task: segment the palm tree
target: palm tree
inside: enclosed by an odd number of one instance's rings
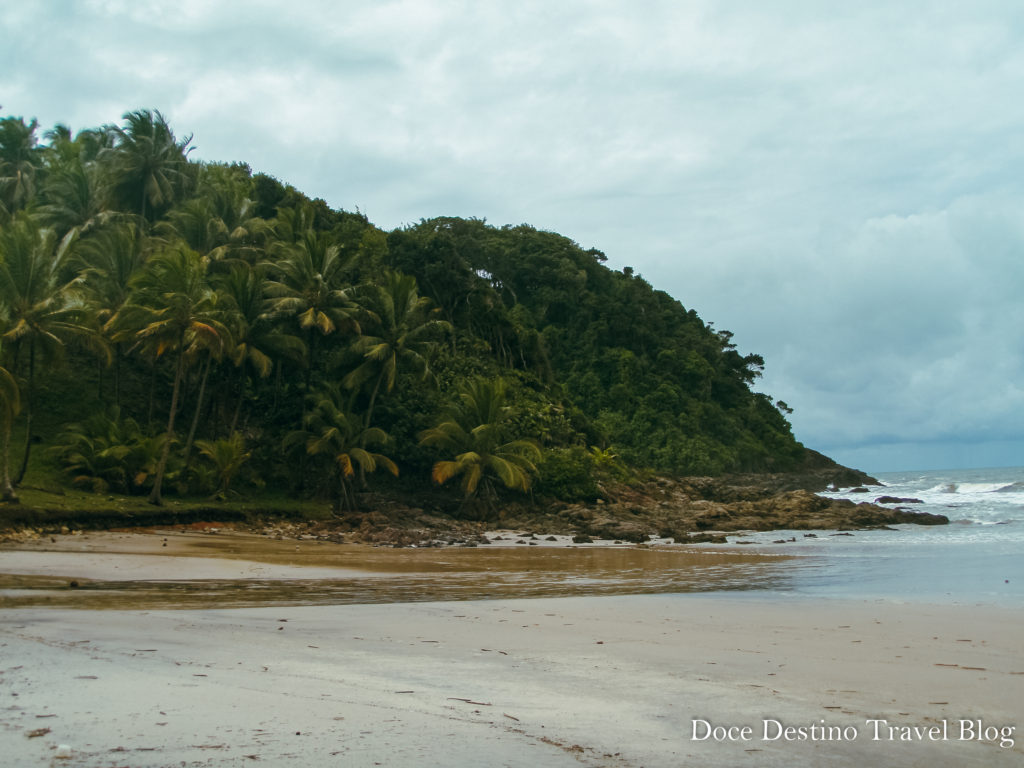
[[[526,439],[509,439],[509,421],[512,411],[506,404],[506,385],[502,379],[480,379],[471,382],[463,388],[457,405],[450,410],[446,419],[436,426],[421,433],[420,444],[439,448],[455,457],[435,463],[432,473],[433,480],[440,485],[461,474],[465,503],[474,498],[481,484],[489,503],[495,499],[492,476],[509,488],[525,491],[529,489],[532,475],[541,456],[540,450],[534,441]]]
[[[73,336],[87,338],[88,330],[83,323],[83,306],[72,301],[68,285],[61,283],[60,276],[67,249],[67,239],[58,244],[53,230],[40,229],[31,217],[22,212],[0,231],[0,303],[8,323],[3,339],[14,344],[15,373],[18,367],[20,349],[28,347],[28,395],[26,399],[26,445],[21,466],[14,483],[20,483],[27,468],[33,440],[33,412],[37,353],[52,355],[61,351],[66,341]]]
[[[224,321],[230,330],[233,344],[227,355],[238,369],[238,398],[230,429],[235,432],[244,399],[248,371],[252,369],[261,379],[269,376],[276,360],[301,363],[307,349],[299,338],[280,329],[267,316],[269,303],[265,296],[267,278],[263,269],[239,262],[217,280],[217,286],[224,299]]]
[[[363,334],[352,344],[352,349],[362,357],[362,362],[344,378],[343,385],[354,389],[372,381],[364,425],[370,426],[375,403],[382,385],[387,393],[393,390],[397,372],[401,366],[417,372],[425,379],[429,374],[428,358],[440,335],[451,330],[451,324],[437,318],[437,310],[431,310],[432,300],[419,296],[415,277],[388,270],[383,274],[383,284],[369,286],[360,297],[360,303],[369,314],[369,320],[363,322]]]
[[[306,385],[307,393],[310,386],[310,377],[316,362],[317,338],[344,331],[359,332],[360,328],[356,318],[356,307],[350,296],[350,289],[346,282],[353,261],[343,255],[339,246],[331,241],[329,235],[309,230],[302,234],[294,245],[284,246],[281,260],[267,265],[272,275],[266,286],[266,296],[271,299],[270,314],[278,318],[294,317],[305,336],[308,351]]]
[[[13,487],[10,475],[10,438],[13,420],[20,410],[20,392],[16,381],[7,369],[0,367],[0,431],[0,487],[0,493],[3,501],[17,501],[18,499]]]
[[[130,220],[110,223],[79,243],[70,257],[69,265],[78,275],[73,287],[86,306],[87,312],[97,323],[97,332],[113,350],[114,378],[114,404],[120,406],[121,384],[121,365],[124,354],[124,340],[111,326],[110,321],[127,301],[132,291],[132,279],[145,262],[149,252],[149,244],[138,225]]]
[[[346,410],[343,405],[343,395],[338,387],[334,386],[310,397],[313,406],[304,418],[304,429],[289,433],[285,438],[284,447],[290,449],[303,444],[307,454],[312,456],[325,455],[330,459],[338,489],[336,508],[337,512],[356,509],[355,497],[352,488],[352,480],[356,473],[356,465],[363,472],[373,472],[381,465],[394,475],[398,476],[398,466],[385,455],[370,450],[370,446],[383,445],[389,440],[387,434],[380,428],[365,428],[361,419]]]
[[[99,167],[94,164],[81,163],[77,158],[66,166],[52,172],[48,177],[42,192],[44,203],[39,210],[40,219],[47,225],[54,228],[61,238],[72,231],[85,235],[97,224],[102,222],[109,214],[106,210],[106,192],[103,186]]]
[[[224,312],[222,308],[221,294],[214,292],[207,312],[208,320],[217,330],[216,336],[204,334],[192,334],[185,352],[190,361],[204,359],[193,417],[183,450],[183,461],[187,467],[204,402],[207,382],[213,362],[221,360],[225,352],[233,346],[229,330],[223,322]]]
[[[251,453],[245,450],[244,438],[238,432],[233,432],[229,438],[212,441],[202,440],[195,441],[201,455],[208,459],[213,465],[220,482],[219,488],[215,495],[225,499],[230,491],[231,482],[250,457]]]
[[[206,280],[206,262],[195,252],[179,242],[152,256],[133,280],[133,295],[111,321],[119,339],[131,339],[152,349],[159,355],[170,352],[176,355],[175,373],[165,438],[149,501],[157,505],[162,504],[161,488],[174,435],[174,427],[188,346],[201,343],[213,345],[222,344],[226,333],[214,315],[214,292]]]
[[[39,124],[35,119],[26,124],[23,118],[7,117],[0,120],[0,212],[5,210],[9,216],[26,207],[36,194],[36,176],[42,164],[41,156],[37,146],[36,132]]]
[[[123,114],[124,126],[115,128],[115,142],[114,147],[100,151],[99,158],[110,171],[113,194],[128,211],[137,212],[145,220],[153,220],[159,212],[169,208],[188,186],[191,177],[187,156],[191,149],[191,136],[178,142],[161,112],[143,109]]]

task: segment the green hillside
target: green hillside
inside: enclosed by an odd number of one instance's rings
[[[522,493],[566,499],[598,497],[602,483],[649,472],[691,475],[796,470],[806,458],[784,415],[788,408],[750,389],[765,363],[759,355],[740,355],[727,332],[714,330],[691,310],[631,272],[608,269],[603,253],[527,225],[495,227],[476,219],[438,218],[386,233],[359,214],[340,211],[248,166],[190,162],[191,140],[177,137],[158,111],[126,113],[121,123],[75,132],[61,125],[47,131],[17,116],[0,119],[0,327],[5,375],[0,375],[0,415],[9,444],[3,488],[8,499],[25,483],[64,483],[104,494],[135,495],[161,504],[167,495],[331,498],[340,509],[357,507],[362,491],[440,493],[473,509]]]

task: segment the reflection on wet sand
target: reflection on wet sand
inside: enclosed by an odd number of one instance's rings
[[[179,578],[133,579],[77,578],[73,588],[68,575],[0,575],[0,607],[44,606],[90,608],[143,609],[373,603],[623,594],[641,594],[784,588],[791,577],[793,562],[789,557],[680,548],[536,547],[493,547],[433,549],[392,549],[314,542],[277,541],[242,535],[188,536],[170,534],[161,551],[169,555],[251,561],[278,565],[316,567],[318,578],[240,578],[190,579],[186,571]],[[75,551],[116,558],[117,553],[140,552],[136,541],[111,538],[76,541]],[[322,578],[324,568],[354,569],[363,573],[338,572],[338,578]],[[71,549],[60,544],[48,548],[67,552]]]

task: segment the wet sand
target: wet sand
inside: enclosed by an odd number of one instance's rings
[[[1024,619],[1019,611],[988,606],[798,599],[772,592],[708,595],[628,595],[219,609],[101,610],[35,607],[0,609],[0,732],[4,737],[4,758],[13,765],[136,766],[196,765],[481,766],[701,766],[772,765],[1019,766],[1024,752],[1018,733],[1024,715]],[[694,740],[694,719],[731,729],[732,741]],[[809,739],[774,737],[785,726],[805,729]],[[810,726],[844,729],[842,739],[827,740]],[[0,571],[12,572],[11,551],[0,551]],[[70,760],[57,759],[60,744],[70,748]],[[113,567],[92,575],[111,580]],[[1006,740],[998,729],[1015,728]]]
[[[278,540],[236,532],[166,532],[148,534],[111,532],[49,537],[31,542],[0,545],[0,608],[43,606],[56,607],[138,609],[256,607],[271,605],[340,604],[616,594],[671,593],[779,587],[787,578],[789,557],[745,551],[721,551],[683,547],[641,548],[611,544],[573,545],[569,537],[553,537],[554,541],[495,532],[491,546],[405,549],[334,543],[320,540]]]

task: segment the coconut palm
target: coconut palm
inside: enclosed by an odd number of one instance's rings
[[[13,420],[20,410],[20,392],[16,381],[7,369],[0,367],[0,495],[3,501],[17,501],[17,496],[14,490],[10,474],[10,438]]]
[[[202,362],[202,372],[192,420],[183,449],[183,460],[187,468],[204,402],[209,374],[214,362],[221,360],[226,352],[233,346],[229,330],[223,321],[225,314],[222,306],[223,302],[221,294],[214,292],[211,298],[210,305],[206,312],[209,321],[217,331],[216,335],[202,334],[191,334],[185,352],[189,363]]]
[[[73,287],[84,303],[88,315],[96,320],[96,332],[104,339],[112,350],[114,383],[114,403],[119,406],[121,391],[121,367],[126,343],[121,336],[115,333],[109,322],[127,301],[131,293],[133,276],[141,269],[149,254],[150,245],[136,222],[124,220],[110,223],[77,244],[69,259],[69,268],[78,275]]]
[[[61,238],[69,233],[85,234],[110,215],[106,210],[106,194],[99,167],[94,164],[85,164],[76,160],[49,175],[42,191],[43,204],[39,210],[40,219],[48,226],[53,227]]]
[[[117,339],[130,340],[150,348],[159,356],[169,352],[175,355],[175,374],[164,442],[149,501],[157,505],[162,504],[161,490],[172,441],[181,385],[189,347],[205,344],[215,347],[224,342],[226,332],[215,315],[214,293],[206,279],[206,263],[199,255],[179,242],[152,256],[132,281],[133,289],[132,296],[111,321]]]
[[[362,333],[350,347],[363,359],[343,380],[344,386],[355,389],[366,384],[371,385],[365,420],[366,427],[371,424],[374,407],[382,386],[385,392],[393,391],[398,370],[403,367],[418,373],[425,379],[429,374],[429,355],[436,345],[436,340],[451,329],[451,324],[437,318],[437,310],[432,310],[430,298],[419,296],[415,277],[388,270],[384,273],[382,284],[369,285],[359,296],[360,303],[367,313],[368,319],[362,323]]]
[[[285,438],[284,447],[288,449],[304,445],[309,456],[323,455],[329,457],[338,489],[336,507],[337,512],[357,509],[352,485],[357,466],[363,472],[372,474],[380,465],[397,477],[399,468],[390,458],[380,453],[372,451],[371,447],[385,444],[388,440],[387,434],[379,428],[365,428],[360,418],[345,409],[343,394],[336,385],[310,397],[312,407],[304,418],[304,429],[292,432]]]
[[[229,438],[212,441],[204,440],[196,440],[196,446],[199,450],[201,455],[211,463],[220,482],[216,495],[221,498],[226,498],[230,490],[231,483],[246,462],[250,459],[251,455],[245,448],[244,438],[238,432],[233,432]]]
[[[420,434],[420,445],[433,446],[453,455],[453,459],[435,462],[432,473],[433,480],[440,485],[461,474],[465,502],[472,500],[482,485],[489,504],[494,500],[493,478],[497,478],[505,487],[525,491],[529,489],[536,466],[541,457],[540,449],[533,440],[509,437],[509,421],[512,411],[506,404],[506,385],[502,379],[480,379],[470,382],[463,388],[457,404],[450,409],[444,421]]]
[[[54,230],[41,229],[30,215],[22,212],[0,231],[0,305],[8,325],[2,338],[14,346],[14,371],[18,372],[20,351],[27,348],[28,360],[26,411],[26,445],[21,466],[14,481],[20,484],[27,468],[33,440],[33,409],[38,355],[50,357],[61,352],[67,340],[73,337],[88,338],[88,329],[84,324],[84,307],[75,301],[68,285],[61,282],[60,277],[67,250],[68,240],[57,242]]]
[[[10,215],[26,207],[35,196],[37,175],[42,165],[42,158],[37,146],[37,137],[38,123],[35,119],[26,124],[23,118],[7,117],[0,120],[0,207]]]
[[[224,299],[224,321],[230,330],[233,343],[227,354],[238,370],[238,398],[231,425],[232,432],[236,429],[243,401],[249,370],[261,378],[269,376],[276,361],[302,362],[307,348],[299,338],[281,329],[267,317],[269,303],[265,295],[267,280],[264,269],[240,263],[234,265],[229,272],[219,277],[216,284]]]
[[[270,314],[277,318],[294,318],[305,336],[308,351],[306,385],[309,391],[311,373],[316,364],[317,338],[347,331],[358,333],[360,329],[356,318],[357,308],[350,295],[351,289],[346,281],[353,263],[326,234],[309,230],[302,234],[294,245],[285,245],[278,260],[267,265],[271,276],[266,285],[266,294],[270,301]]]
[[[191,149],[191,136],[178,141],[160,111],[143,109],[123,114],[124,126],[114,128],[115,136],[114,146],[99,153],[99,158],[109,170],[113,195],[127,211],[138,213],[144,220],[152,220],[161,212],[171,207],[189,185],[191,173],[187,156]]]

